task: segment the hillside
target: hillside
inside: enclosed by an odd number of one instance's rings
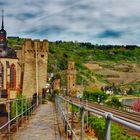
[[[63,79],[63,83],[65,86],[65,70],[67,67],[67,61],[69,60],[73,60],[76,62],[77,76],[77,84],[82,84],[86,86],[93,86],[99,88],[106,85],[111,85],[114,83],[115,85],[124,89],[128,89],[132,87],[132,88],[139,89],[140,77],[140,48],[131,46],[128,47],[124,46],[114,46],[110,47],[94,45],[86,43],[83,46],[83,43],[73,42],[64,42],[58,41],[60,42],[50,42],[50,47],[48,70],[55,73],[58,72],[62,75]]]
[[[101,88],[102,86],[115,84],[117,86],[123,89],[128,89],[130,88],[139,89],[140,81],[140,48],[136,46],[124,46],[98,45],[94,45],[90,43],[68,42],[57,41],[55,42],[49,42],[49,53],[48,68],[48,72],[59,73],[60,73],[62,80],[62,85],[65,86],[66,84],[66,77],[67,61],[69,60],[73,60],[76,62],[77,76],[77,84],[79,85],[83,85],[87,88],[88,87],[94,87]],[[23,42],[23,39],[9,39],[8,42],[9,42],[9,46],[15,49],[20,49]]]

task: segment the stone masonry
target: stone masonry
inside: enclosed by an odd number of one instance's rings
[[[47,75],[47,70],[48,52],[48,41],[46,40],[42,40],[44,41],[37,40],[25,39],[25,41],[22,50],[21,64],[22,64],[22,74],[23,79],[22,86],[22,94],[26,96],[27,97],[32,97],[33,94],[36,93],[36,55],[37,57],[38,75],[38,88],[39,94],[41,94],[43,89],[44,88],[46,87]]]
[[[75,62],[73,61],[69,61],[68,63],[67,76],[67,95],[69,95],[74,96],[72,95],[74,91],[75,89],[76,91],[76,75]]]

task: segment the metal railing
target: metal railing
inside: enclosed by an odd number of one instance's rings
[[[78,136],[77,136],[73,126],[74,126],[73,121],[74,114],[73,107],[74,106],[78,107],[80,111],[80,115],[81,121],[80,120],[81,126],[80,139],[83,140],[84,140],[84,132],[85,134],[84,125],[84,121],[85,111],[88,115],[88,112],[104,117],[106,122],[106,140],[110,140],[111,138],[111,121],[114,121],[129,128],[137,131],[140,132],[140,126],[138,125],[133,124],[125,121],[121,119],[114,116],[113,115],[112,113],[108,112],[102,113],[104,112],[97,111],[93,109],[91,109],[85,106],[78,104],[75,103],[68,99],[66,99],[63,97],[56,95],[55,97],[56,109],[57,109],[60,116],[63,121],[64,126],[66,126],[66,136],[67,140],[68,140],[69,135],[68,132],[68,128],[71,132],[71,139],[74,140],[72,139],[78,140]],[[71,122],[69,122],[69,110],[68,106],[71,105]],[[87,127],[88,125],[88,120],[87,122]],[[88,116],[87,117],[88,119]]]
[[[7,137],[8,139],[9,140],[11,139],[11,131],[12,123],[15,122],[16,124],[16,132],[18,132],[19,126],[23,126],[23,124],[26,120],[26,122],[29,121],[33,111],[38,107],[37,104],[36,99],[30,98],[22,98],[18,99],[14,99],[8,100],[1,102],[0,103],[1,106],[3,104],[5,106],[7,115],[5,117],[7,118],[7,122],[1,126],[0,127],[0,139],[2,139],[2,137]],[[42,102],[42,97],[39,97],[39,104],[43,103]],[[6,134],[8,135],[5,135]]]

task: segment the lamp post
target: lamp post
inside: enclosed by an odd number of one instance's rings
[[[37,100],[37,107],[38,105],[38,53],[37,48],[38,50],[37,46],[38,48],[38,42],[36,40],[35,44],[35,48],[36,56],[36,86]]]

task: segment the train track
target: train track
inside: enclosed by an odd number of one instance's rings
[[[98,104],[88,102],[82,101],[77,100],[79,99],[73,98],[68,98],[70,99],[75,103],[85,106],[91,109],[93,109],[99,111],[103,113],[108,112],[112,113],[113,115],[114,116],[128,122],[135,124],[140,126],[140,113],[133,113],[120,110],[112,108],[110,108],[106,106]]]

